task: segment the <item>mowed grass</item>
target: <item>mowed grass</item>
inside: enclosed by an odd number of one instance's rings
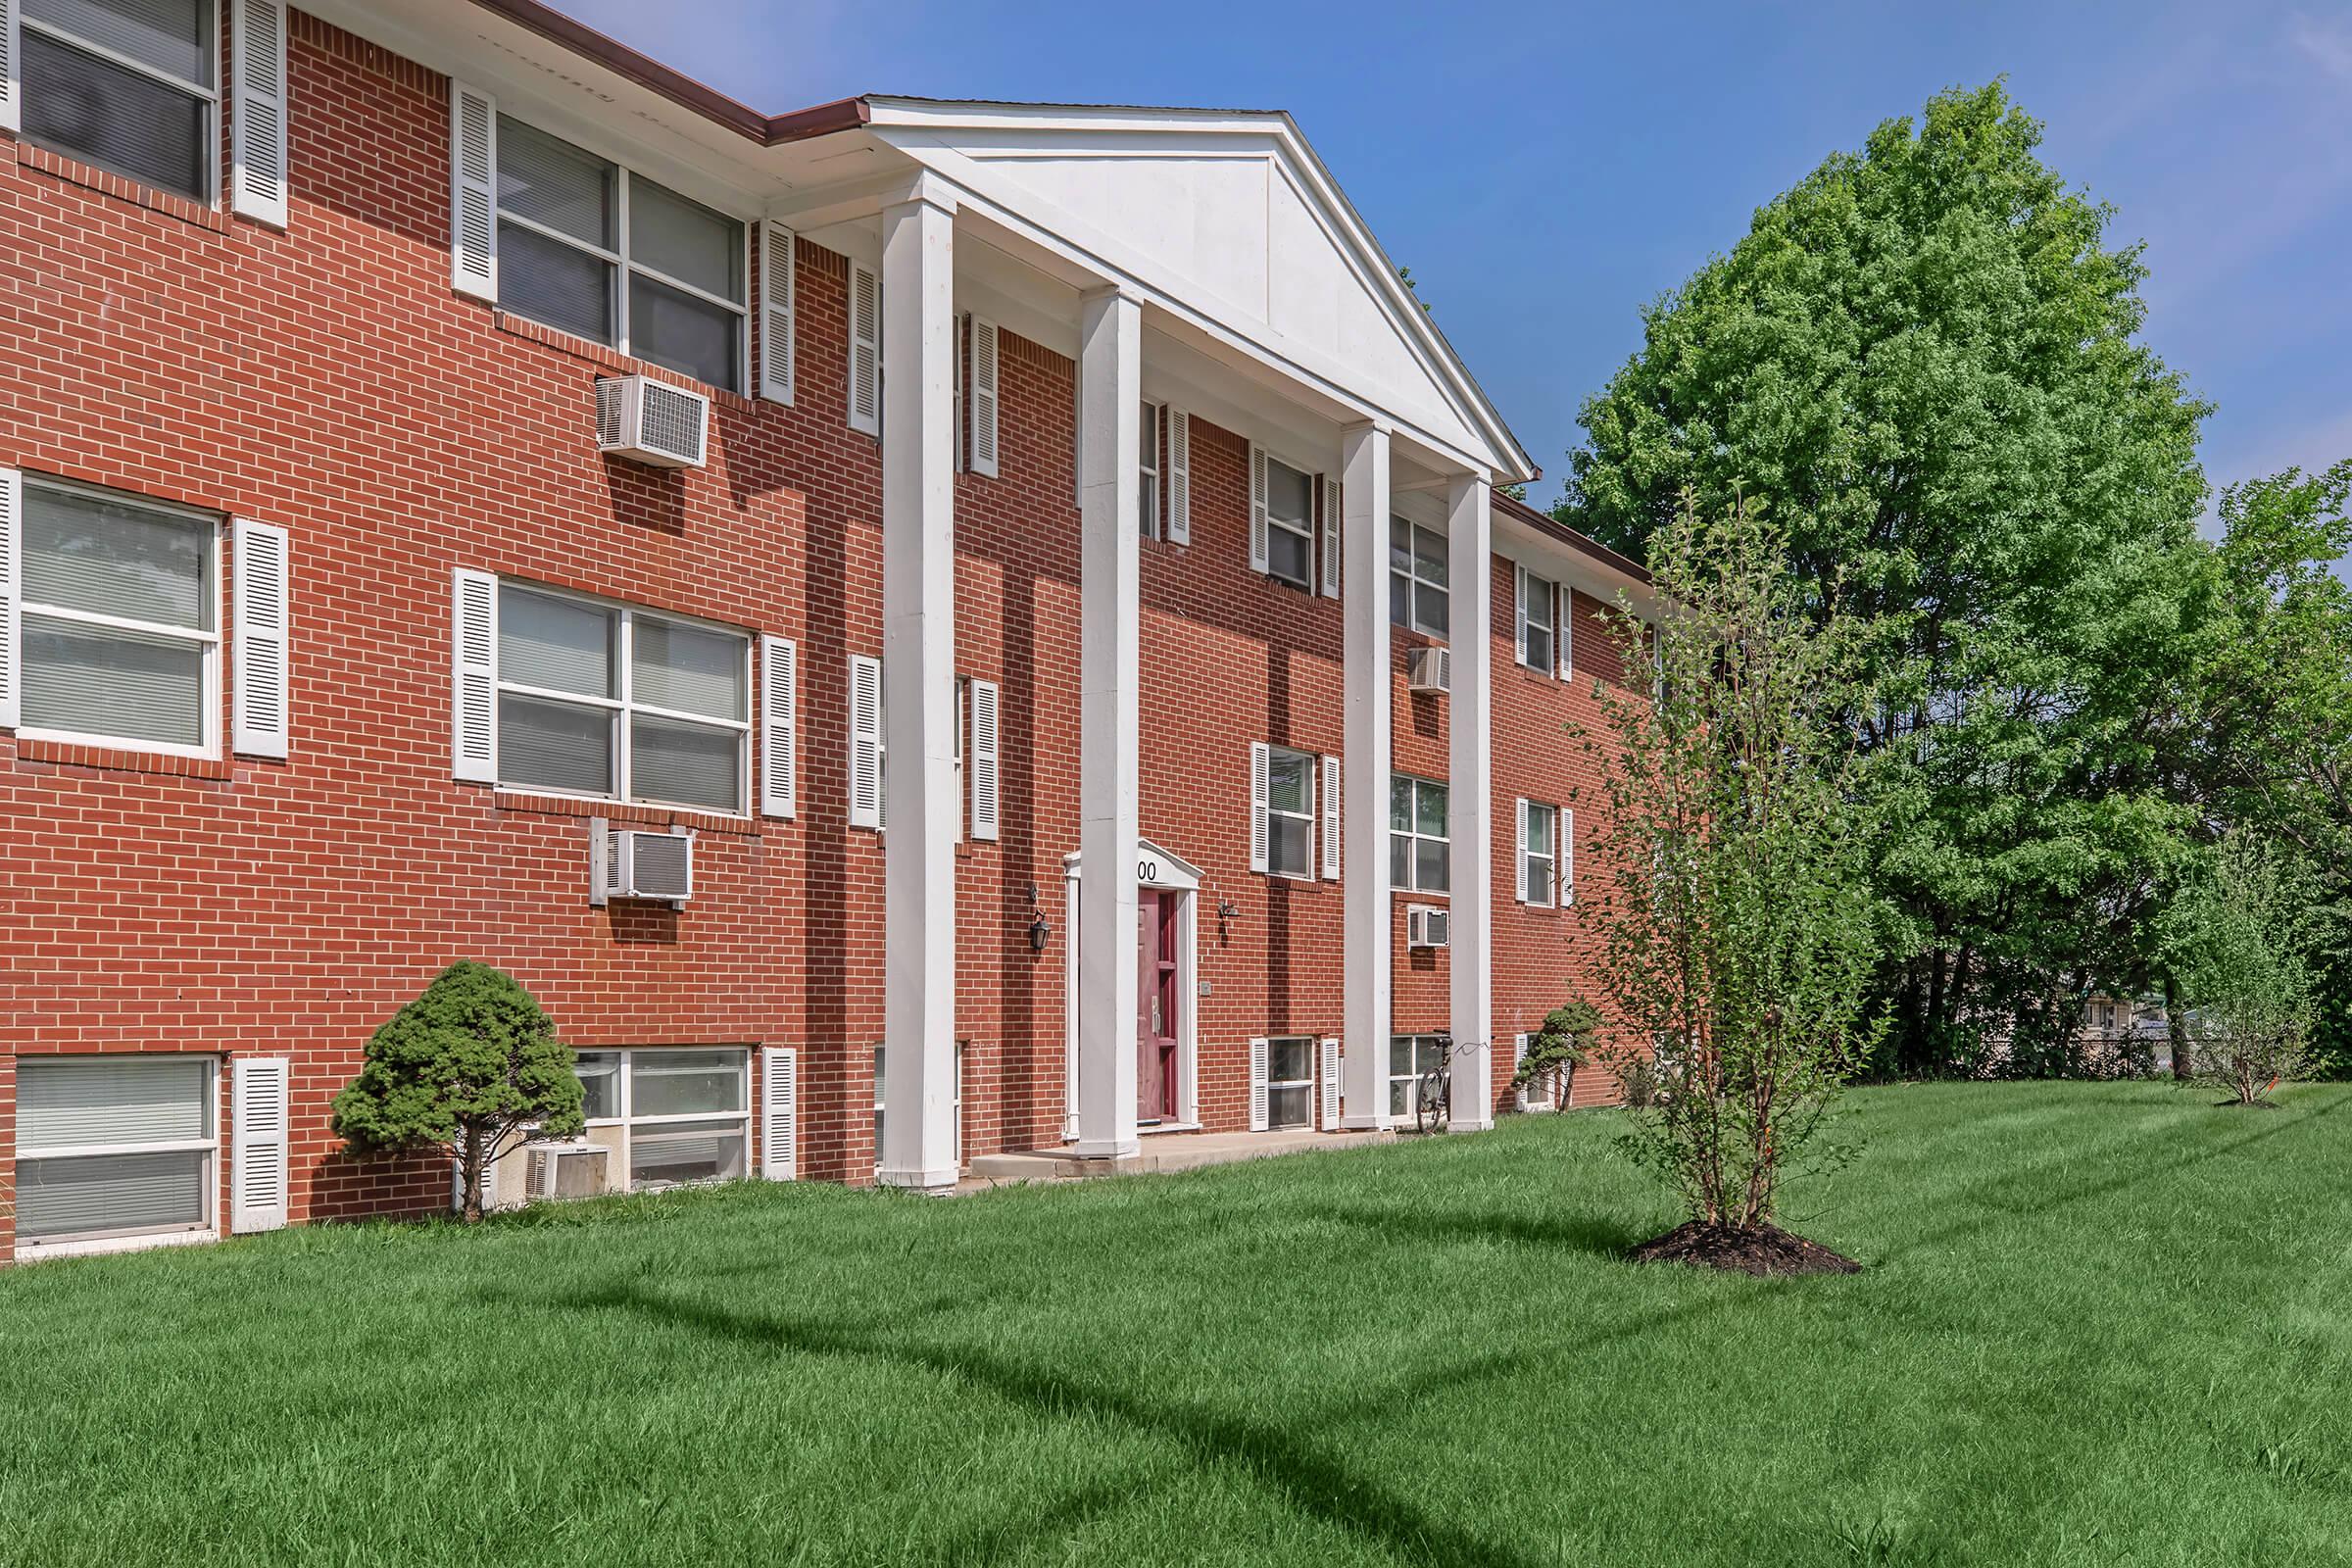
[[[1797,1185],[1786,1217],[1869,1265],[1860,1277],[1762,1281],[1623,1265],[1613,1254],[1676,1217],[1613,1150],[1609,1115],[1517,1118],[1491,1135],[955,1200],[760,1185],[534,1211],[484,1225],[324,1227],[201,1249],[21,1268],[0,1278],[0,1562],[400,1564],[1362,1563],[1513,1564],[2313,1564],[2352,1560],[2352,1087],[2293,1090],[2278,1112],[2230,1111],[2165,1085],[1912,1086],[1854,1097],[1867,1153],[1837,1179]]]

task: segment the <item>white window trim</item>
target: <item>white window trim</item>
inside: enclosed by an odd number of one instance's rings
[[[1310,594],[1317,592],[1315,494],[1317,488],[1315,472],[1292,462],[1268,448],[1264,453],[1268,468],[1265,514],[1268,544],[1264,574],[1272,580]],[[1307,498],[1307,516],[1295,523],[1279,517],[1272,507],[1273,486],[1271,468],[1277,465],[1297,474],[1303,481]],[[1272,533],[1279,530],[1298,538],[1305,547],[1305,569],[1302,578],[1295,579],[1281,573],[1273,564]]]
[[[44,1241],[20,1240],[13,1254],[17,1260],[119,1252],[219,1240],[221,1191],[220,1065],[217,1057],[163,1052],[98,1054],[99,1059],[111,1059],[114,1054],[143,1058],[195,1059],[205,1070],[200,1095],[212,1135],[198,1138],[98,1145],[19,1145],[13,1156],[20,1169],[25,1162],[155,1153],[203,1152],[209,1155],[205,1168],[202,1223],[179,1228],[74,1235]],[[86,1054],[31,1057],[33,1064],[91,1059]]]
[[[127,172],[95,162],[85,154],[55,148],[58,155],[100,168],[140,187],[184,200],[196,200],[208,209],[219,207],[221,183],[221,79],[223,73],[222,37],[228,11],[238,0],[220,0],[214,7],[211,52],[215,85],[207,87],[108,48],[29,14],[19,0],[14,8],[20,33],[36,33],[62,45],[121,67],[205,101],[208,107],[204,132],[206,190],[201,198],[190,198],[181,192],[153,184]],[[9,67],[21,94],[30,97],[24,81],[20,48]]]
[[[756,812],[750,770],[753,731],[759,714],[749,657],[754,636],[743,629],[677,612],[606,599],[530,580],[499,577],[503,624],[503,597],[508,588],[570,602],[620,616],[614,651],[620,697],[601,698],[509,680],[501,669],[493,690],[493,726],[502,725],[499,698],[509,694],[578,707],[594,707],[619,714],[612,730],[613,794],[566,791],[505,779],[506,748],[498,748],[502,774],[496,787],[503,792],[547,798],[593,801],[691,811],[723,818],[749,820]],[[634,624],[639,616],[736,639],[742,643],[747,716],[740,720],[719,718],[632,700]],[[633,797],[628,717],[639,713],[703,727],[730,729],[739,736],[737,775],[740,807],[732,810],[708,805]]]
[[[1408,779],[1416,786],[1413,824],[1404,829],[1396,828],[1393,819],[1393,798],[1391,803],[1392,818],[1389,834],[1392,842],[1400,837],[1419,842],[1444,843],[1446,847],[1447,878],[1448,887],[1445,889],[1424,889],[1412,881],[1398,883],[1394,880],[1394,849],[1391,850],[1392,891],[1412,893],[1418,899],[1446,899],[1450,897],[1450,801],[1449,786],[1446,781],[1429,779],[1413,774],[1397,772],[1392,774],[1392,793],[1396,778]],[[1423,786],[1447,791],[1448,812],[1445,834],[1423,833],[1418,829],[1419,809],[1418,791]],[[1418,856],[1415,852],[1406,857],[1408,872],[1417,867]]]
[[[649,175],[636,174],[627,161],[492,104],[493,120],[507,118],[615,170],[614,221],[619,243],[616,250],[595,245],[508,210],[495,197],[500,182],[493,137],[493,247],[497,225],[509,222],[616,267],[612,351],[705,386],[748,398],[760,395],[751,376],[753,233],[763,220],[735,206],[722,206]],[[631,181],[639,176],[685,200],[706,208],[739,225],[743,301],[729,300],[631,258]],[[733,386],[708,382],[638,355],[631,348],[629,279],[635,273],[732,313],[738,319]],[[570,334],[570,328],[540,320],[501,300],[498,308],[555,331]]]
[[[1389,574],[1391,578],[1403,577],[1408,584],[1406,618],[1401,627],[1417,634],[1444,641],[1450,640],[1451,612],[1450,571],[1446,584],[1433,583],[1419,576],[1417,570],[1418,553],[1408,549],[1408,564],[1400,570],[1395,563],[1393,539],[1396,528],[1400,524],[1408,529],[1408,543],[1416,543],[1411,533],[1426,533],[1439,541],[1442,547],[1449,544],[1444,530],[1414,520],[1399,514],[1392,514],[1389,547],[1390,560]],[[1447,612],[1447,631],[1434,631],[1423,625],[1420,616],[1420,596],[1423,590],[1445,596]]]
[[[1382,1107],[1387,1113],[1405,1122],[1411,1122],[1416,1108],[1409,1091],[1401,1110],[1395,1108],[1394,1086],[1398,1083],[1416,1084],[1427,1069],[1419,1063],[1420,1054],[1426,1043],[1433,1051],[1440,1036],[1433,1033],[1393,1033],[1390,1038],[1390,1055],[1382,1062],[1385,1093]],[[1396,1042],[1408,1039],[1413,1042],[1413,1066],[1410,1072],[1401,1075],[1394,1071],[1394,1050]]]
[[[1517,619],[1516,658],[1520,666],[1550,676],[1564,675],[1562,621],[1559,607],[1563,590],[1560,584],[1523,565],[1517,567],[1515,614]],[[1543,629],[1551,645],[1547,659],[1541,662],[1531,661],[1529,639],[1531,630]],[[1540,584],[1543,590],[1543,613],[1538,615],[1535,589]]]
[[[1265,1120],[1266,1130],[1288,1130],[1312,1129],[1318,1125],[1318,1098],[1317,1063],[1320,1053],[1320,1042],[1312,1035],[1267,1037],[1267,1070],[1264,1087],[1267,1110]],[[1306,1076],[1300,1079],[1275,1079],[1270,1075],[1274,1049],[1286,1043],[1305,1047]],[[1272,1105],[1275,1092],[1287,1089],[1305,1089],[1306,1104],[1304,1119],[1292,1123],[1275,1123],[1272,1118]]]
[[[1265,804],[1267,819],[1267,865],[1264,875],[1282,880],[1311,882],[1320,879],[1317,850],[1317,777],[1322,764],[1316,755],[1275,743],[1267,743],[1268,786]],[[1304,765],[1306,796],[1304,809],[1296,812],[1279,809],[1273,806],[1271,777],[1275,761],[1285,756],[1297,759]],[[1305,825],[1306,854],[1303,865],[1296,871],[1276,869],[1274,863],[1276,837],[1273,826],[1277,819],[1302,821]]]
[[[1532,828],[1539,814],[1549,823],[1549,852],[1541,856],[1532,850],[1532,832],[1523,832],[1520,837],[1519,854],[1521,864],[1517,880],[1524,904],[1534,907],[1552,907],[1565,901],[1558,897],[1562,885],[1560,881],[1559,832],[1562,814],[1560,808],[1542,802],[1523,799],[1518,803],[1527,827]],[[1539,862],[1545,868],[1544,880],[1539,884],[1531,872]]]
[[[1165,404],[1144,398],[1139,411],[1150,421],[1139,433],[1139,516],[1141,536],[1147,540],[1157,541],[1167,537],[1166,510],[1162,487],[1164,466],[1160,454],[1161,434],[1167,419]]]
[[[16,606],[14,663],[21,697],[24,686],[24,619],[31,617],[161,637],[201,647],[204,652],[202,682],[202,741],[193,746],[85,731],[60,729],[20,723],[14,732],[23,739],[91,747],[132,755],[214,760],[220,756],[221,662],[228,600],[221,567],[226,520],[220,514],[150,499],[136,493],[66,480],[26,471],[22,476],[19,513],[28,514],[30,493],[40,488],[124,503],[208,526],[213,531],[206,569],[214,612],[212,629],[204,631],[114,615],[44,606],[21,593]],[[19,556],[25,524],[21,514]]]
[[[615,1170],[608,1171],[607,1193],[627,1193],[635,1190],[630,1168],[633,1146],[632,1128],[740,1120],[744,1139],[744,1177],[752,1177],[759,1168],[753,1157],[751,1131],[756,1098],[761,1091],[754,1059],[757,1053],[747,1048],[728,1045],[682,1045],[647,1048],[609,1048],[589,1046],[575,1048],[575,1056],[593,1054],[617,1057],[616,1084],[620,1113],[608,1117],[583,1118],[585,1128],[618,1128],[619,1138]],[[641,1056],[658,1056],[679,1052],[727,1053],[742,1056],[743,1108],[738,1112],[719,1111],[636,1115],[633,1111],[632,1059]],[[563,1144],[524,1147],[583,1147],[585,1139]]]

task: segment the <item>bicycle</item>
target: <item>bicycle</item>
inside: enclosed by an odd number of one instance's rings
[[[1438,1061],[1422,1074],[1416,1085],[1414,1097],[1415,1131],[1425,1134],[1445,1130],[1450,1120],[1450,1064],[1453,1054],[1453,1042],[1450,1034],[1441,1034],[1434,1038],[1440,1054]]]

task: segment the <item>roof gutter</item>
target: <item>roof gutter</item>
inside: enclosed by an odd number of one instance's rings
[[[1651,579],[1645,566],[1539,510],[1496,489],[1492,496],[1493,510],[1502,513],[1641,585],[1647,586]]]

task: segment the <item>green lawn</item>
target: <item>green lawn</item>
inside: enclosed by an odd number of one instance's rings
[[[1869,1265],[1861,1277],[1765,1281],[1623,1265],[1612,1254],[1675,1218],[1613,1152],[1607,1115],[1516,1119],[1491,1136],[1269,1161],[1180,1177],[1004,1191],[959,1201],[760,1185],[528,1212],[480,1227],[344,1227],[0,1273],[0,1565],[190,1562],[576,1564],[1423,1562],[1441,1564],[2308,1564],[2352,1561],[2352,1087],[2292,1091],[2278,1113],[2227,1110],[2165,1085],[1919,1086],[1855,1096],[1868,1152],[1834,1182],[1798,1185],[1786,1217]]]

